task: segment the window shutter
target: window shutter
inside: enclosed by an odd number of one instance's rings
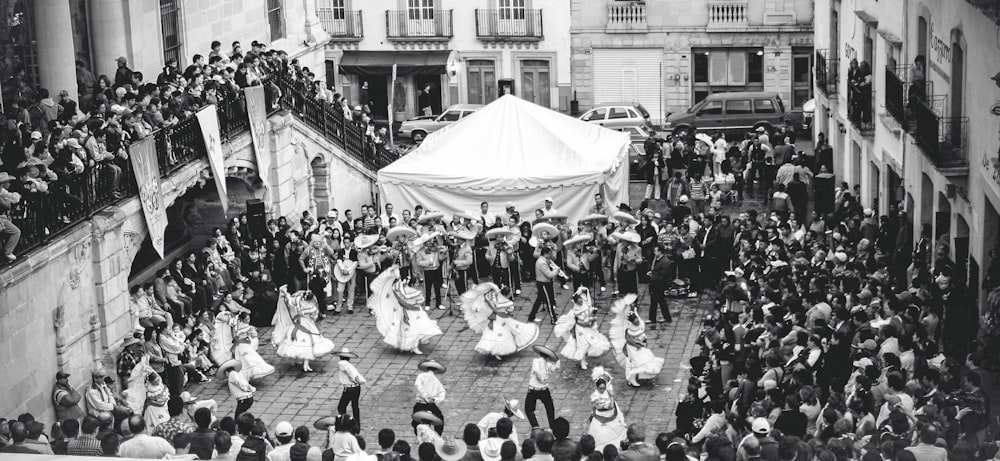
[[[747,69],[746,68],[746,53],[742,52],[729,53],[729,84],[735,86],[742,86],[746,84]]]
[[[710,85],[718,85],[722,86],[727,85],[728,81],[727,77],[728,69],[728,54],[724,52],[712,52],[709,56],[709,81]]]

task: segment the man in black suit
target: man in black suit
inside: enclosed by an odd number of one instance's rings
[[[655,246],[653,259],[650,265],[650,270],[647,274],[650,281],[649,285],[650,295],[649,329],[657,329],[657,310],[659,308],[664,318],[663,323],[671,323],[672,319],[667,305],[664,292],[671,280],[672,266],[670,259],[665,255],[666,251],[664,247],[659,244]]]
[[[352,210],[348,209],[344,213],[344,220],[340,222],[342,233],[345,236],[349,235],[353,237],[355,234],[353,227],[353,221]]]

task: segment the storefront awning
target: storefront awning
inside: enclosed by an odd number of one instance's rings
[[[339,66],[342,73],[360,75],[391,75],[393,64],[397,65],[397,75],[438,75],[446,73],[446,65],[451,51],[349,51],[345,50]]]

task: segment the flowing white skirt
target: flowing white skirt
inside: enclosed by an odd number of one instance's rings
[[[170,419],[169,413],[166,405],[161,406],[147,405],[143,417],[150,431],[159,425]]]
[[[637,348],[630,345],[626,345],[627,355],[625,358],[625,367],[626,379],[631,382],[635,379],[654,379],[661,371],[664,364],[664,359],[655,356],[651,350],[647,348]]]
[[[308,318],[299,318],[299,329],[293,325],[287,333],[285,338],[279,345],[276,352],[280,357],[302,360],[312,360],[331,353],[335,347],[334,343],[321,335],[313,320]]]
[[[567,343],[559,353],[570,360],[580,361],[587,357],[599,357],[611,349],[610,341],[594,327],[584,327],[576,324],[574,313],[570,311],[560,317],[552,333],[561,338]]]
[[[271,374],[275,371],[274,367],[266,362],[255,350],[251,344],[244,343],[240,343],[236,345],[234,352],[237,359],[241,362],[243,372],[244,370],[249,381],[259,379]]]
[[[600,453],[606,445],[613,445],[617,448],[620,448],[620,443],[626,439],[626,434],[627,426],[625,422],[623,414],[618,407],[617,416],[613,419],[606,423],[602,423],[596,418],[592,418],[588,432],[595,440],[595,450]],[[612,411],[600,411],[598,414],[609,417],[615,412]]]
[[[497,317],[493,323],[492,328],[486,328],[475,348],[476,352],[486,355],[493,355],[504,356],[513,354],[530,346],[535,342],[539,334],[538,326],[532,323],[525,323],[504,317]]]
[[[420,344],[435,336],[442,335],[443,333],[435,321],[431,319],[423,310],[413,310],[403,309],[406,321],[401,322],[397,335],[388,335],[383,339],[386,343],[403,351],[412,351],[417,349]]]

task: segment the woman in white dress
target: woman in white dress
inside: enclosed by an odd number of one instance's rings
[[[538,326],[532,323],[523,323],[510,318],[514,308],[513,302],[505,296],[504,292],[493,283],[481,283],[460,296],[464,317],[472,330],[483,335],[475,347],[476,352],[485,355],[492,355],[499,360],[504,356],[513,354],[526,348],[534,343],[539,333]],[[494,321],[490,327],[491,316]]]
[[[160,377],[157,373],[148,373],[145,384],[146,406],[143,416],[150,431],[170,419],[167,405],[170,395],[168,388],[164,385]]]
[[[560,316],[552,332],[558,337],[562,338],[566,343],[560,354],[569,359],[580,362],[580,367],[585,370],[588,368],[587,357],[599,357],[608,351],[611,347],[609,340],[594,327],[595,321],[592,300],[588,287],[580,287],[573,296],[574,305],[571,310]]]
[[[607,445],[619,447],[621,442],[625,440],[627,427],[625,423],[624,416],[616,402],[612,385],[612,376],[599,366],[592,371],[592,379],[596,387],[590,397],[592,411],[588,433],[595,439],[595,450],[599,452]]]
[[[127,383],[127,387],[124,391],[126,406],[131,410],[133,414],[140,415],[144,414],[147,397],[147,391],[146,382],[150,374],[156,374],[149,363],[149,356],[144,353],[142,357],[132,370]]]
[[[315,323],[318,313],[318,307],[312,291],[300,291],[294,294],[289,294],[286,286],[282,286],[276,312],[272,322],[275,328],[272,333],[272,344],[276,346],[278,355],[282,357],[303,360],[303,371],[312,372],[309,362],[332,352],[335,346],[332,341],[322,336]]]
[[[240,313],[236,319],[233,329],[234,354],[235,358],[241,362],[243,371],[247,377],[248,381],[258,380],[274,372],[275,368],[269,364],[257,353],[257,349],[259,342],[256,328],[249,324],[249,313]]]
[[[430,319],[424,311],[424,296],[421,291],[408,286],[400,278],[398,266],[391,266],[371,282],[371,294],[367,305],[375,317],[377,328],[385,343],[400,350],[420,355],[419,346],[428,342],[431,338],[443,334],[435,321]]]
[[[636,387],[640,385],[639,380],[652,380],[661,372],[665,359],[654,356],[651,350],[646,347],[647,340],[645,332],[645,324],[635,310],[635,302],[638,297],[634,294],[629,294],[614,303],[611,308],[614,317],[610,323],[611,327],[608,335],[618,362],[624,369],[628,384]]]

